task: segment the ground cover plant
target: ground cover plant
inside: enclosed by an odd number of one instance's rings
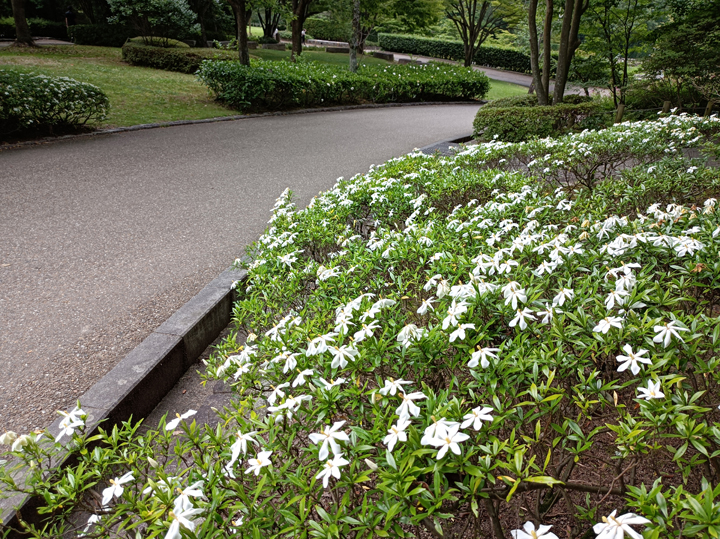
[[[467,68],[437,64],[376,67],[372,66],[361,66],[356,74],[346,69],[305,61],[295,63],[281,62],[254,63],[248,67],[235,62],[204,61],[197,76],[217,95],[218,99],[235,108],[246,110],[272,110],[313,106],[353,104],[366,102],[377,103],[422,101],[446,101],[480,99],[487,94],[490,84],[489,80],[483,73]]]
[[[246,253],[247,280],[236,283],[240,297],[234,308],[235,330],[208,363],[207,377],[229,381],[238,395],[233,407],[220,411],[218,427],[197,426],[191,409],[141,436],[133,422],[116,426],[88,439],[82,407],[64,413],[60,433],[3,434],[11,460],[0,479],[4,493],[22,490],[40,497],[45,523],[29,528],[33,536],[138,537],[373,537],[618,538],[717,537],[720,508],[720,320],[720,214],[720,170],[684,157],[682,149],[718,141],[719,119],[671,115],[653,122],[620,124],[606,130],[517,144],[493,142],[468,148],[451,158],[414,153],[388,162],[318,195],[306,209],[297,210],[288,191],[277,200],[266,232]],[[65,446],[73,463],[61,470],[45,464]],[[23,488],[10,475],[14,466],[30,470]]]

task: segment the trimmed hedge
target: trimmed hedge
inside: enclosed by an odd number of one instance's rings
[[[489,89],[489,80],[483,73],[466,68],[434,64],[426,66],[361,66],[356,75],[343,68],[303,61],[294,64],[289,62],[255,62],[249,67],[236,62],[218,61],[204,61],[197,76],[216,94],[218,99],[235,108],[246,110],[272,110],[369,102],[383,103],[392,102],[469,100],[483,97]]]
[[[459,41],[444,40],[407,35],[403,35],[380,33],[378,35],[380,47],[384,50],[400,53],[412,54],[459,61],[464,61],[464,50],[463,43]],[[527,73],[531,72],[530,57],[517,50],[483,46],[478,48],[474,57],[474,62],[479,65],[504,69]]]
[[[74,43],[80,45],[86,45],[116,47],[122,47],[127,40],[136,36],[137,31],[128,26],[119,25],[98,24],[94,25],[76,25],[69,28],[68,32]]]
[[[349,24],[340,24],[334,21],[313,17],[309,17],[305,22],[304,27],[309,35],[316,39],[345,42],[349,41],[351,33],[351,28]]]
[[[51,127],[57,126],[72,127],[84,125],[89,121],[101,121],[106,117],[109,106],[108,97],[99,87],[64,77],[52,77],[23,73],[2,69],[0,73],[0,94],[3,98],[0,102],[0,133],[8,133],[19,129]]]
[[[605,107],[601,101],[588,101],[577,103],[568,103],[552,106],[533,106],[527,103],[535,96],[520,96],[519,106],[495,106],[488,104],[478,111],[473,124],[474,136],[481,141],[498,140],[509,142],[520,142],[533,138],[557,137],[574,130],[593,129],[605,127],[602,114]]]
[[[122,59],[133,65],[191,74],[197,72],[202,62],[209,58],[236,59],[238,54],[231,51],[223,52],[213,49],[202,50],[185,48],[165,48],[148,46],[127,42],[122,48]]]
[[[32,18],[27,21],[33,36],[42,37],[47,37],[64,40],[68,40],[68,32],[64,22],[59,22],[36,18]],[[15,23],[12,17],[0,18],[0,37],[11,39],[15,39]]]

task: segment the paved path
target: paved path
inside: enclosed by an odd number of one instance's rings
[[[441,105],[293,115],[156,129],[81,139],[0,152],[0,366],[0,432],[9,428],[20,430],[44,426],[57,408],[68,406],[166,318],[225,268],[264,230],[275,198],[288,186],[296,193],[299,206],[304,206],[315,194],[332,186],[337,178],[367,171],[370,165],[444,139],[470,134],[477,105]]]

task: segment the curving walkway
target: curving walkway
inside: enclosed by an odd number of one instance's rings
[[[331,187],[337,178],[367,171],[370,165],[430,144],[470,133],[477,105],[444,105],[362,110],[293,115],[164,128],[87,138],[0,152],[0,360],[0,432],[9,429],[24,431],[49,424],[57,408],[66,408],[166,318],[229,265],[265,228],[274,200],[287,186],[295,192],[299,207],[306,205],[317,192]]]

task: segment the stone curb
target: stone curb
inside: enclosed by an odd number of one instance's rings
[[[419,151],[429,155],[438,152],[442,155],[448,156],[452,155],[451,149],[460,147],[460,144],[472,141],[474,138],[472,132],[470,134],[457,138],[439,142],[420,148]]]
[[[245,281],[246,271],[230,268],[222,273],[185,304],[134,349],[84,394],[79,399],[83,409],[87,413],[86,424],[87,431],[93,433],[101,422],[108,428],[132,417],[137,419],[148,415],[174,386],[187,370],[196,362],[205,348],[214,341],[231,320],[233,303],[237,294],[231,287],[234,281]],[[30,522],[35,521],[37,504],[34,499],[18,497],[0,501],[2,514],[0,531],[5,526],[18,527],[18,515]],[[52,434],[60,431],[59,419],[48,428]],[[17,533],[10,533],[6,538],[13,539],[24,536]],[[21,506],[16,513],[13,506]]]
[[[143,124],[132,126],[98,130],[86,133],[74,134],[55,137],[50,137],[11,144],[0,144],[0,152],[24,147],[96,136],[168,127],[211,123],[249,119],[278,116],[327,112],[334,112],[352,110],[420,106],[436,106],[484,104],[488,101],[479,100],[477,101],[426,102],[400,103],[370,104],[318,108],[239,115],[228,116],[197,120],[183,120],[159,123]]]

